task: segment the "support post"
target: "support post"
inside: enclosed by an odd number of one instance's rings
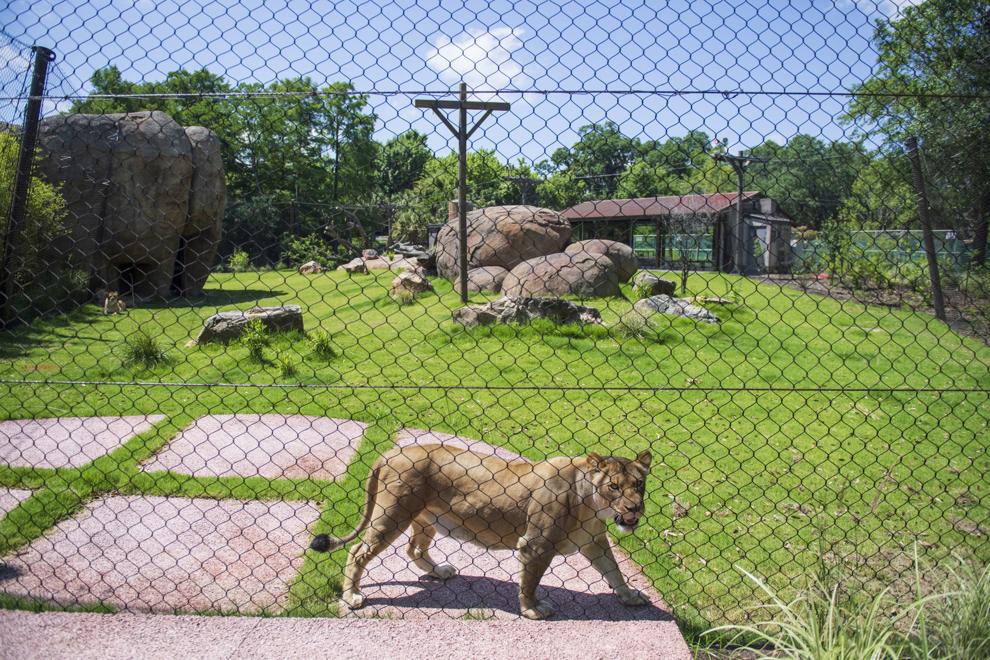
[[[907,154],[910,161],[917,205],[929,271],[932,290],[933,302],[936,318],[942,321],[946,321],[943,296],[932,230],[928,197],[925,180],[922,169],[917,139],[913,136],[906,139]]]
[[[458,166],[458,201],[459,262],[460,294],[462,303],[468,303],[468,279],[467,234],[466,207],[467,203],[466,192],[467,160],[467,110],[466,105],[467,97],[466,84],[462,82],[459,87],[459,102],[460,100],[458,131],[458,151],[459,155]]]
[[[459,86],[459,93],[457,101],[442,101],[430,99],[416,99],[414,103],[416,108],[431,108],[442,122],[458,139],[458,233],[460,289],[461,299],[465,304],[468,300],[467,263],[466,178],[467,164],[467,141],[493,111],[507,111],[510,107],[509,103],[467,101],[467,85],[462,82]],[[485,112],[472,128],[467,128],[467,110],[484,110]],[[458,109],[458,122],[456,127],[441,113],[440,109]]]
[[[34,56],[33,72],[30,89],[25,111],[22,136],[11,204],[4,239],[2,258],[0,262],[0,327],[4,327],[11,322],[11,305],[14,289],[15,268],[13,262],[26,212],[26,206],[36,147],[38,128],[49,63],[55,59],[55,53],[47,48],[35,45],[32,49]]]

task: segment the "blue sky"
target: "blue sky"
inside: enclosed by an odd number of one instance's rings
[[[842,92],[869,75],[876,58],[870,43],[875,18],[894,14],[907,4],[904,0],[720,2],[529,2],[470,2],[453,8],[432,0],[404,0],[389,3],[315,2],[290,0],[183,2],[172,0],[13,0],[0,9],[3,31],[21,41],[49,46],[59,54],[50,91],[62,95],[81,94],[94,68],[114,63],[130,79],[159,79],[176,68],[206,68],[234,82],[274,80],[297,75],[308,75],[320,84],[346,79],[370,94],[369,104],[377,115],[380,140],[413,127],[430,135],[430,146],[441,153],[454,144],[432,116],[411,106],[420,90],[449,90],[462,78],[474,90],[502,90],[500,96],[514,105],[511,111],[488,121],[471,146],[493,148],[505,159],[542,160],[559,147],[571,145],[581,124],[610,119],[628,134],[645,138],[666,138],[697,128],[728,139],[733,149],[751,147],[767,139],[782,141],[800,131],[833,140],[851,137],[853,128],[838,123],[845,97],[760,95],[758,91]],[[25,65],[22,52],[0,46],[0,78],[8,95],[14,72]],[[586,91],[679,90],[680,95],[592,93]],[[742,91],[734,95],[696,93],[711,89]],[[48,112],[63,107],[51,101]]]

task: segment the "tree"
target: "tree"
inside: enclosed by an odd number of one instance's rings
[[[388,198],[412,187],[422,175],[427,163],[434,157],[427,145],[427,137],[415,130],[408,130],[386,142],[379,151],[376,166],[380,191]]]
[[[583,126],[578,130],[579,140],[570,148],[557,149],[550,158],[558,171],[565,170],[577,180],[584,181],[584,186],[590,196],[601,199],[615,197],[619,175],[626,170],[640,150],[640,140],[624,136],[614,122],[608,121],[601,124],[591,124]]]
[[[990,68],[986,61],[987,45],[990,41],[990,13],[985,0],[927,0],[920,4],[905,8],[899,17],[878,20],[874,36],[878,59],[874,76],[852,89],[855,95],[845,119],[867,126],[865,133],[879,136],[893,145],[902,145],[908,136],[917,136],[928,164],[929,188],[933,191],[934,206],[953,210],[938,215],[969,219],[968,226],[959,227],[972,233],[975,259],[982,264],[987,258],[988,217],[990,213],[990,133],[986,128],[990,123]]]
[[[908,229],[917,227],[917,207],[910,181],[910,171],[904,159],[878,155],[860,170],[851,187],[850,193],[838,211],[838,219],[847,226],[857,229]]]
[[[679,188],[679,180],[659,162],[660,159],[648,155],[639,157],[618,178],[616,189],[616,196],[622,198],[632,198],[676,194]]]

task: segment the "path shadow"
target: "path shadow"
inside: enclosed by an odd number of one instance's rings
[[[415,581],[392,581],[366,584],[362,589],[366,596],[365,609],[386,614],[393,608],[424,611],[433,610],[494,611],[519,616],[518,595],[518,582],[479,576],[458,575],[444,581],[426,578]],[[561,587],[539,586],[538,598],[549,600],[555,609],[552,620],[641,621],[673,621],[671,614],[653,604],[636,607],[626,607],[611,593],[585,593]],[[375,586],[403,588],[406,594],[393,597],[375,594]],[[461,611],[450,615],[461,616]],[[494,618],[503,618],[496,613]]]

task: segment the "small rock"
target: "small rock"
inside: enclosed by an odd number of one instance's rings
[[[351,274],[368,274],[368,268],[364,260],[360,258],[355,258],[349,262],[340,266],[338,269]]]
[[[720,322],[714,314],[705,308],[690,304],[690,301],[661,294],[640,300],[634,304],[633,309],[645,317],[655,314],[663,314],[673,316],[681,316],[707,323],[716,324]]]
[[[324,267],[316,261],[310,261],[301,265],[297,271],[301,274],[318,274],[324,272]]]
[[[215,314],[206,319],[204,326],[195,341],[199,344],[214,342],[225,343],[238,339],[250,321],[260,320],[268,332],[304,331],[302,312],[299,305],[287,305],[280,307],[255,307],[245,311],[232,311]]]
[[[361,258],[365,260],[371,260],[379,258],[379,254],[377,250],[371,249],[363,249],[362,252]]]
[[[384,258],[378,257],[377,258],[365,259],[363,262],[367,270],[391,270],[392,262]]]
[[[646,291],[649,296],[661,295],[674,296],[676,292],[676,283],[659,277],[646,271],[637,273],[633,280],[634,286]]]
[[[398,291],[403,290],[415,295],[429,291],[433,291],[433,286],[431,282],[420,273],[411,271],[404,271],[394,278],[391,284],[391,293],[394,297]]]
[[[546,318],[559,323],[602,324],[599,310],[556,298],[504,297],[486,304],[462,307],[452,311],[453,320],[467,327],[497,323],[526,323],[537,318]]]

